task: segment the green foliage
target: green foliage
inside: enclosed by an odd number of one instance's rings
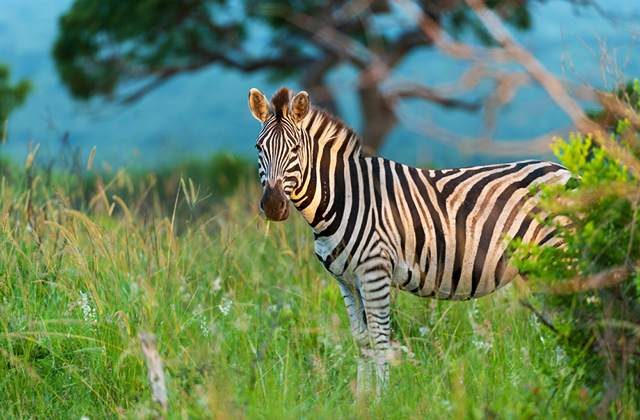
[[[223,203],[225,199],[240,192],[248,185],[259,185],[256,162],[243,156],[236,155],[228,151],[220,151],[205,159],[191,159],[156,170],[152,172],[136,171],[119,172],[112,187],[112,192],[128,201],[136,202],[138,207],[147,205],[138,194],[137,185],[146,184],[148,191],[143,200],[151,193],[154,202],[166,213],[173,212],[177,193],[184,197],[187,210],[179,215],[190,219],[194,213],[201,213],[200,206],[194,205],[205,198],[217,205]],[[84,195],[89,198],[100,191],[103,186],[110,183],[104,178],[112,177],[112,172],[95,174],[87,179]],[[182,229],[183,219],[178,218],[177,225]],[[179,211],[183,211],[182,207],[178,207]]]
[[[598,188],[602,183],[619,182],[625,182],[629,180],[630,176],[626,167],[620,165],[620,162],[610,158],[605,149],[598,147],[593,147],[593,143],[591,137],[584,138],[579,134],[577,135],[571,134],[568,144],[560,139],[552,146],[552,150],[562,164],[574,174],[579,174],[581,187]]]
[[[621,162],[603,148],[595,145],[591,137],[578,134],[566,141],[560,140],[552,147],[560,162],[581,179],[569,189],[559,186],[545,188],[546,198],[541,205],[554,213],[567,216],[574,225],[569,229],[561,229],[565,245],[559,248],[541,247],[520,247],[516,253],[515,263],[532,281],[533,287],[545,292],[537,301],[552,317],[551,321],[558,335],[558,339],[572,360],[572,364],[591,389],[604,395],[603,403],[598,409],[602,416],[614,398],[636,407],[640,399],[638,384],[640,380],[640,354],[636,351],[640,338],[640,286],[638,271],[640,267],[640,183]],[[633,154],[638,155],[639,135],[627,118],[619,118],[615,131],[610,134],[612,139],[625,146]],[[632,89],[636,98],[638,93],[637,82]]]
[[[0,63],[0,124],[3,125],[13,111],[24,103],[28,95],[32,89],[31,83],[25,79],[20,80],[17,84],[13,85],[10,82],[10,70],[7,65]]]
[[[186,176],[203,181],[203,184],[211,186],[211,193],[220,198],[227,197],[235,193],[243,185],[251,181],[256,181],[257,168],[255,162],[243,156],[235,155],[227,151],[222,151],[216,153],[209,159],[203,163],[194,162],[186,167]]]
[[[176,73],[191,70],[216,61],[215,54],[223,54],[239,45],[245,36],[243,25],[232,18],[230,7],[222,0],[171,1],[161,0],[76,0],[68,12],[59,19],[60,34],[53,47],[53,55],[56,61],[59,74],[74,96],[85,100],[96,95],[111,96],[118,85],[144,76],[154,76],[162,80]]]
[[[406,42],[405,37],[412,39],[415,29],[398,27],[388,33],[366,34],[370,19],[388,17],[391,7],[388,1],[375,2],[369,6],[372,15],[357,12],[350,2],[282,0],[270,1],[246,0],[238,2],[218,0],[76,0],[59,21],[59,34],[53,48],[53,54],[60,77],[75,98],[86,99],[98,96],[109,98],[128,90],[127,99],[134,100],[173,76],[217,64],[249,72],[265,69],[269,70],[271,78],[281,80],[293,75],[308,76],[319,84],[328,72],[346,60],[324,47],[315,35],[316,27],[301,28],[299,19],[294,23],[294,12],[318,18],[347,36],[366,44],[375,36],[390,50],[409,52],[413,48],[429,44],[424,40]],[[425,6],[425,10],[445,27],[460,34],[468,25],[476,37],[487,43],[490,37],[470,15],[467,6],[436,8]],[[511,25],[523,29],[530,28],[530,17],[525,4],[511,0],[492,1],[490,6],[503,15]],[[258,50],[249,41],[250,26],[261,28],[260,41],[266,45]],[[149,84],[141,87],[141,80]]]
[[[469,31],[484,45],[495,45],[497,44],[493,37],[489,34],[484,26],[475,15],[466,5],[461,4],[452,11],[450,18],[443,22],[455,38],[460,38]],[[491,9],[499,15],[507,23],[517,29],[523,31],[529,30],[532,26],[532,18],[526,3],[510,1],[494,1],[486,1],[487,7]]]

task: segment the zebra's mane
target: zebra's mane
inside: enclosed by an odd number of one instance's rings
[[[279,91],[274,94],[271,99],[271,106],[274,113],[275,117],[279,120],[288,116],[289,104],[291,99],[293,95],[292,91],[286,87],[282,87]]]
[[[345,124],[343,120],[323,109],[318,107],[312,106],[308,115],[302,123],[312,133],[315,140],[326,147],[332,147],[339,142],[338,150],[344,150],[344,154],[350,154],[356,157],[360,157],[362,152],[361,139],[353,128]]]

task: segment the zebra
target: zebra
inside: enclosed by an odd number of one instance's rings
[[[358,361],[357,387],[358,393],[371,390],[374,380],[378,397],[388,381],[388,365],[383,358],[390,345],[390,299],[391,287],[420,296],[438,299],[465,300],[485,296],[506,285],[518,275],[518,270],[508,263],[510,242],[518,237],[523,243],[562,246],[556,223],[568,225],[568,219],[542,212],[537,206],[540,199],[539,185],[554,183],[566,184],[572,173],[557,163],[534,160],[443,170],[422,170],[378,157],[364,157],[360,140],[355,131],[338,118],[319,108],[311,106],[308,94],[303,91],[296,94],[284,86],[269,101],[260,90],[250,89],[249,106],[254,117],[263,124],[257,140],[259,176],[264,190],[259,206],[269,220],[282,221],[288,218],[291,201],[313,229],[316,256],[338,283],[348,312],[353,337],[360,350]]]

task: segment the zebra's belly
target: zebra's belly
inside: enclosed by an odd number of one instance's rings
[[[475,291],[472,275],[462,276],[456,279],[450,271],[442,270],[441,279],[438,283],[438,268],[424,270],[420,267],[407,264],[403,262],[399,262],[394,270],[393,287],[406,291],[417,296],[433,298],[443,300],[466,300],[483,297],[492,293],[511,282],[518,274],[518,270],[511,265],[507,265],[499,281],[495,281],[495,273],[485,273],[475,287]]]
[[[388,263],[392,269],[391,286],[418,296],[446,300],[466,300],[485,296],[506,285],[517,276],[518,270],[511,265],[501,266],[493,255],[503,255],[502,248],[493,249],[484,260],[494,263],[483,265],[480,276],[474,268],[474,258],[465,259],[460,271],[455,271],[453,262],[445,257],[443,266],[438,266],[437,258],[420,258],[422,265],[416,264],[412,265],[400,258],[388,247],[382,245],[375,234],[370,242],[378,245],[353,247],[331,237],[316,239],[315,244],[316,255],[330,274],[343,284],[357,288],[368,281],[369,274],[376,279],[379,277],[379,268]]]

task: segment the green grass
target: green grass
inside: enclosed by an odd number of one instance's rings
[[[423,300],[404,293],[393,293],[392,329],[395,352],[391,364],[389,388],[380,401],[355,404],[356,350],[351,338],[346,311],[336,282],[326,273],[314,255],[312,232],[297,212],[286,223],[268,223],[258,213],[259,185],[248,184],[223,201],[186,199],[181,188],[175,215],[163,211],[149,177],[126,183],[132,196],[146,199],[126,203],[132,219],[112,197],[118,183],[105,178],[106,194],[78,194],[77,182],[62,176],[43,182],[30,173],[4,179],[0,197],[0,419],[136,419],[152,417],[151,389],[137,333],[144,330],[155,334],[167,382],[169,407],[164,419],[219,419],[464,418],[585,418],[593,415],[598,395],[580,384],[579,366],[572,366],[534,316],[517,302],[522,295],[514,286],[479,301],[454,303]],[[69,209],[69,202],[77,203],[78,212]],[[623,414],[632,419],[634,412],[626,409]]]

